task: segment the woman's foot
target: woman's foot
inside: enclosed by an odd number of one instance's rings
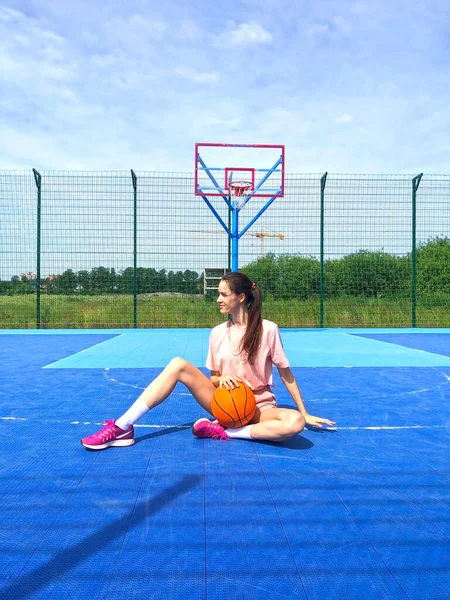
[[[130,446],[134,444],[134,428],[132,424],[127,430],[123,430],[116,426],[114,420],[108,420],[104,422],[105,427],[104,427],[93,435],[86,437],[81,440],[81,444],[85,447],[92,450],[98,450],[105,449],[111,446]]]
[[[228,440],[230,439],[226,433],[225,428],[221,424],[216,421],[211,422],[211,421],[205,418],[201,418],[195,422],[192,428],[192,432],[196,437],[201,438],[208,438],[224,440]]]

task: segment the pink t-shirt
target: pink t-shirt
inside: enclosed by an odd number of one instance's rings
[[[282,368],[289,367],[289,362],[285,355],[278,327],[274,322],[263,319],[262,324],[263,328],[260,346],[253,364],[248,363],[245,352],[239,355],[239,347],[246,328],[234,325],[231,320],[214,327],[211,332],[209,340],[209,347],[206,366],[209,370],[218,372],[222,375],[230,374],[247,384],[253,391],[273,385],[272,365]]]

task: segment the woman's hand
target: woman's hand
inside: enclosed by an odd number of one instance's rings
[[[305,417],[306,424],[315,427],[322,428],[324,424],[330,426],[334,426],[335,422],[325,419],[307,414]]]
[[[218,377],[218,384],[220,388],[233,389],[239,386],[240,382],[237,378],[231,375],[223,375]]]

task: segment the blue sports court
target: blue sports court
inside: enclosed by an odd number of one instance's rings
[[[336,430],[308,431],[282,444],[195,439],[189,428],[204,413],[182,386],[136,426],[136,445],[90,453],[79,444],[79,439],[97,430],[105,419],[118,417],[173,356],[181,356],[202,368],[206,358],[209,329],[171,329],[167,330],[3,330],[0,335],[0,394],[1,468],[0,599],[50,599],[259,600],[448,600],[450,585],[450,331],[446,329],[281,330],[285,349],[310,413],[337,421]],[[279,406],[293,406],[287,392],[276,376]]]

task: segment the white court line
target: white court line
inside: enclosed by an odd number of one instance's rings
[[[129,387],[143,391],[146,388],[132,384],[126,383],[119,381],[114,378],[110,376],[108,376],[108,372],[111,368],[105,368],[103,372],[104,377],[109,381],[117,384],[124,387]]]
[[[364,426],[350,427],[328,428],[329,429],[334,429],[342,431],[367,430],[372,430],[376,431],[381,430],[403,430],[426,429],[435,429],[448,428],[450,425],[407,425],[403,426]]]
[[[110,376],[109,376],[108,372],[111,368],[105,368],[103,372],[103,376],[109,381],[116,384],[124,387],[128,387],[142,391],[143,391],[147,388],[136,385],[128,383],[122,382]],[[188,392],[177,392],[177,395],[182,396],[192,396],[192,394]],[[151,380],[149,380],[150,384]]]
[[[404,396],[415,395],[436,390],[450,383],[450,376],[435,367],[430,367],[444,377],[444,381],[428,388],[410,390],[394,393],[381,394],[370,396],[364,396],[365,399],[399,398]],[[103,369],[103,376],[110,382],[124,387],[128,387],[142,391],[146,388],[144,387],[128,383],[122,382],[110,376],[108,372],[111,369],[108,367]],[[309,403],[332,403],[341,401],[341,398],[325,397],[320,398],[313,398],[309,399]],[[183,396],[193,396],[188,392],[177,392],[178,395]],[[353,368],[351,367],[343,367],[346,368]]]
[[[372,431],[395,430],[439,429],[445,429],[450,427],[450,423],[443,425],[415,425],[393,426],[366,426],[344,427],[324,427],[324,430],[337,431],[353,431],[368,430]],[[51,419],[47,420],[33,420],[26,418],[6,416],[1,416],[0,421],[28,421],[49,424],[91,425],[94,426],[102,426],[104,422],[76,421],[69,422],[62,420],[55,420]],[[188,425],[148,424],[136,424],[134,428],[155,429],[188,429],[192,426]]]
[[[64,420],[51,419],[43,420],[35,420],[27,418],[15,417],[7,416],[0,416],[0,421],[14,421],[39,423],[48,424],[58,424],[81,425],[86,425],[101,426],[105,423],[101,422],[77,421],[68,422]],[[165,429],[178,428],[176,429],[184,428],[188,429],[192,425],[169,425],[163,424],[159,425],[155,424],[137,424],[133,426],[136,428]]]

